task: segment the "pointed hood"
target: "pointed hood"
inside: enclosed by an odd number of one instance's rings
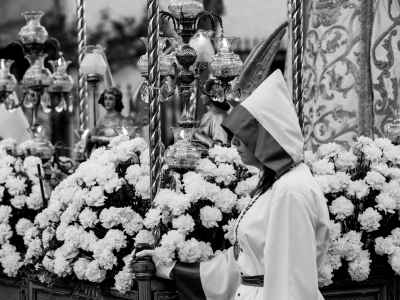
[[[231,112],[221,125],[229,134],[236,135],[257,158],[267,167],[275,171],[277,178],[281,177],[295,163],[299,162],[303,157],[303,150],[304,142],[297,116],[284,79],[279,69],[272,74],[244,101]]]

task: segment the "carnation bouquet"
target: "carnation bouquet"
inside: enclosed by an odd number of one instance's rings
[[[39,179],[36,175],[38,171],[37,166],[43,167],[40,159],[32,156],[29,156],[24,159],[12,156],[7,153],[12,148],[16,147],[16,141],[9,139],[0,142],[0,248],[0,263],[5,274],[10,277],[16,277],[23,264],[23,258],[27,250],[23,238],[26,232],[32,228],[34,219],[37,214],[43,208],[43,201],[39,183]]]
[[[153,208],[147,212],[144,222],[146,228],[152,230],[157,229],[161,236],[159,241],[149,240],[150,244],[156,242],[156,252],[161,264],[167,264],[176,260],[182,262],[191,263],[208,260],[222,251],[230,247],[234,242],[233,229],[235,221],[239,214],[250,201],[250,194],[258,183],[258,169],[244,166],[236,149],[216,145],[209,150],[209,156],[200,160],[197,164],[195,172],[191,171],[181,175],[170,170],[165,165],[162,188],[154,199]]]
[[[69,282],[75,279],[79,282],[76,286],[76,290],[85,287],[88,291],[100,292],[100,282],[102,289],[114,286],[121,292],[126,292],[126,282],[132,284],[133,276],[122,271],[136,243],[146,236],[147,231],[143,231],[143,218],[150,205],[149,151],[147,143],[141,138],[130,140],[125,136],[121,135],[112,140],[109,145],[109,149],[99,148],[93,152],[90,159],[79,166],[74,173],[61,182],[52,194],[47,208],[37,215],[34,222],[35,226],[27,231],[24,237],[28,250],[24,261],[41,281],[51,284],[62,281]]]
[[[368,278],[370,271],[370,264],[382,261],[382,256],[387,255],[389,264],[396,273],[400,275],[400,224],[399,220],[400,200],[400,170],[397,166],[400,162],[400,147],[392,144],[390,140],[382,138],[375,140],[363,136],[358,138],[354,149],[344,152],[339,145],[332,143],[321,145],[316,155],[306,150],[305,157],[306,162],[312,171],[326,198],[331,218],[331,244],[326,257],[323,270],[319,277],[319,281],[322,286],[331,284],[334,270],[347,266],[352,280],[362,281]]]

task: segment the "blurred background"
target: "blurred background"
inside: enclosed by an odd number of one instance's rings
[[[146,0],[86,0],[87,45],[99,44],[106,48],[105,52],[107,57],[116,86],[120,88],[124,95],[123,99],[125,107],[121,114],[126,116],[130,115],[136,124],[141,115],[148,114],[146,104],[137,97],[137,91],[142,82],[142,78],[136,68],[137,61],[146,51],[140,37],[147,36],[147,29]],[[57,39],[60,43],[64,58],[72,62],[67,72],[74,78],[75,84],[70,101],[69,109],[60,113],[53,111],[47,115],[39,108],[39,123],[49,126],[48,138],[53,144],[59,141],[63,142],[67,147],[61,155],[68,155],[77,139],[74,135],[73,130],[78,128],[78,100],[77,93],[78,71],[78,53],[76,25],[76,1],[68,0],[1,0],[0,21],[0,58],[7,58],[11,55],[5,47],[18,38],[19,31],[27,23],[20,13],[27,11],[42,11],[46,13],[41,20],[41,24],[49,31],[49,36]],[[236,45],[235,53],[239,54],[244,61],[254,46],[267,37],[287,18],[287,1],[279,0],[204,0],[205,9],[217,13],[223,18],[225,36],[235,36],[241,39]],[[176,96],[161,105],[162,125],[162,139],[166,147],[174,141],[169,127],[175,125],[181,113],[180,99]],[[284,70],[286,51],[288,44],[288,35],[286,34],[271,69],[273,71],[278,68]],[[15,62],[10,71],[20,80],[30,64],[24,58]],[[178,37],[166,22],[163,30],[165,36]],[[200,102],[198,113],[198,121],[207,110],[206,109]],[[167,10],[169,0],[160,0],[160,10]],[[97,105],[97,120],[105,113],[104,107]],[[210,29],[212,25],[202,22],[199,28]],[[31,109],[24,109],[25,114],[30,121]],[[89,114],[92,114],[91,107],[92,95],[89,94]],[[101,83],[98,87],[97,96],[105,88]],[[21,96],[22,91],[20,86],[16,92]],[[146,127],[142,134],[146,135]],[[216,35],[221,35],[219,29]],[[46,67],[51,68],[46,61]]]

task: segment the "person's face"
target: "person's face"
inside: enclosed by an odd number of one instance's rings
[[[256,157],[245,145],[235,134],[232,139],[231,144],[236,147],[238,152],[241,157],[242,162],[246,165],[248,165],[256,167],[261,170],[263,169],[263,165]]]
[[[201,98],[203,105],[208,106],[210,105],[211,101],[210,97],[204,94],[202,94]]]
[[[116,98],[113,94],[107,93],[105,93],[104,98],[104,106],[106,110],[111,110],[115,108],[116,104]]]

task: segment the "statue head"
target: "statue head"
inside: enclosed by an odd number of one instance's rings
[[[114,87],[110,87],[106,89],[105,89],[101,95],[98,101],[98,103],[105,107],[104,101],[105,99],[105,95],[108,94],[115,96],[116,102],[114,109],[118,112],[121,112],[124,107],[122,100],[123,95],[121,91],[118,88]]]
[[[214,97],[211,97],[203,93],[202,98],[204,97],[203,104],[209,106],[210,104],[211,103],[218,108],[223,110],[227,111],[230,109],[230,105],[228,104],[226,100],[225,100],[222,102],[217,101]],[[213,79],[209,79],[204,83],[203,87],[207,93],[212,95],[214,91],[213,90],[214,85],[216,85],[216,84]]]

